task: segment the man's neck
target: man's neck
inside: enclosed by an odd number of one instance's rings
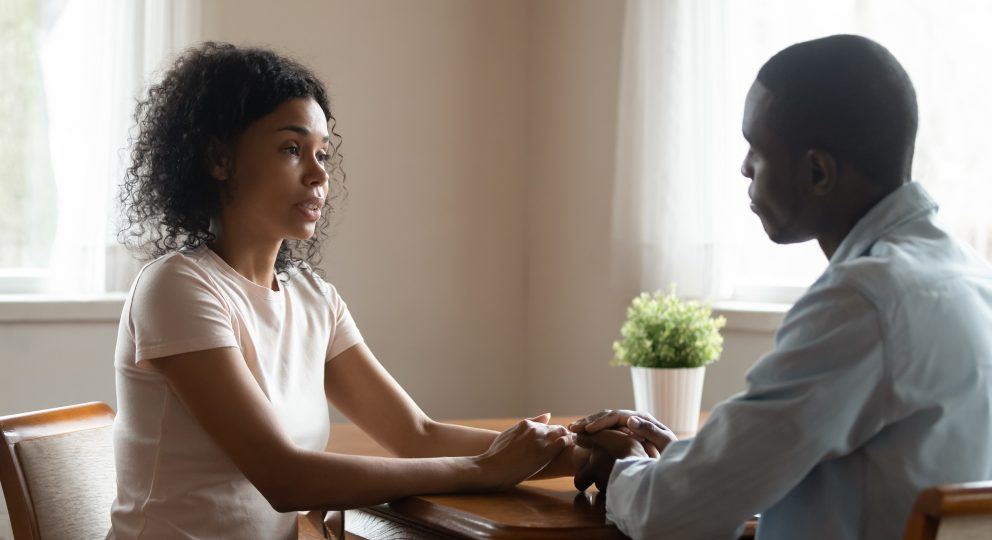
[[[821,249],[829,261],[840,245],[859,221],[873,209],[880,202],[900,186],[885,190],[881,189],[850,198],[846,206],[835,213],[835,218],[826,231],[816,236]]]

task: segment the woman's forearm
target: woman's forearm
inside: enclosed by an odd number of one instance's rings
[[[466,456],[473,456],[482,454],[488,449],[499,433],[495,431],[446,423],[431,421],[425,427],[422,439],[415,444],[411,445],[409,457]]]
[[[301,450],[279,467],[283,472],[280,482],[262,493],[279,512],[306,510],[339,510],[373,505],[416,494],[430,494],[477,491],[490,488],[494,485],[473,457],[401,458],[389,458],[345,455]]]

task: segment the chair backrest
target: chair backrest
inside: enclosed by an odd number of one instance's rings
[[[113,410],[104,403],[83,404],[4,417],[0,417],[0,433],[3,445],[0,449],[0,478],[15,540],[46,540],[60,538],[104,538],[110,527],[110,509],[116,494],[116,480],[112,438]]]
[[[907,524],[904,540],[967,540],[992,538],[992,482],[974,482],[968,483],[939,486],[922,491],[917,498]]]

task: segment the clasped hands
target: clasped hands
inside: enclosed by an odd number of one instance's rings
[[[650,414],[625,410],[604,410],[575,421],[567,427],[548,424],[551,415],[544,414],[518,422],[515,426],[498,435],[487,452],[477,457],[477,462],[490,479],[486,484],[497,489],[508,488],[525,479],[574,475],[574,486],[582,492],[594,483],[601,493],[605,493],[615,460],[632,457],[657,458],[670,442],[676,440],[675,434]]]
[[[576,434],[576,444],[590,451],[588,458],[575,474],[573,485],[582,492],[594,483],[601,494],[606,492],[610,475],[616,460],[633,457],[657,459],[670,442],[677,440],[676,434],[648,413],[625,410],[604,410],[572,422],[567,428]]]

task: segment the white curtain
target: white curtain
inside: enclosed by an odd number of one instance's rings
[[[127,162],[126,147],[135,104],[153,72],[163,67],[164,61],[199,38],[199,0],[40,0],[49,28],[42,41],[42,68],[48,113],[49,137],[57,195],[56,210],[57,221],[49,293],[81,295],[126,290],[137,264],[116,244],[116,194]]]
[[[723,12],[722,2],[709,0],[629,0],[625,18],[619,106],[613,210],[614,275],[623,294],[630,297],[643,290],[665,289],[675,283],[681,295],[709,298],[730,294],[726,261],[732,254],[725,232],[731,224],[722,218],[727,200],[720,192],[732,181],[744,185],[726,151],[728,134],[720,122],[725,118]]]

